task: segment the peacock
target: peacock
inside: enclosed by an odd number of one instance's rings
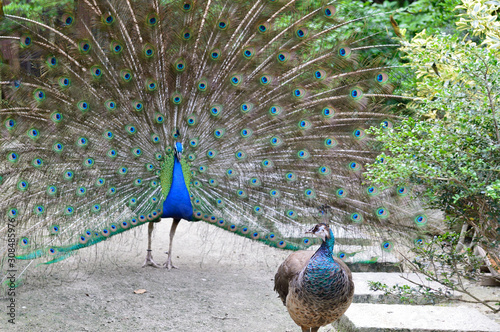
[[[348,308],[353,300],[354,292],[354,285],[351,272],[347,265],[340,259],[334,256],[333,249],[335,242],[334,234],[327,224],[321,223],[312,228],[309,232],[321,238],[323,242],[317,251],[298,251],[293,253],[281,264],[275,276],[275,290],[287,308],[292,319],[301,327],[304,332],[316,332],[320,327],[331,323],[339,318]]]
[[[335,1],[258,0],[254,1],[202,0],[191,1],[81,0],[59,9],[58,15],[36,20],[5,11],[0,4],[1,86],[0,131],[0,209],[3,220],[0,226],[0,254],[3,273],[17,263],[36,266],[57,263],[86,248],[148,223],[148,245],[145,266],[162,266],[153,261],[151,235],[155,223],[164,218],[173,218],[167,262],[163,266],[172,269],[172,240],[179,221],[203,221],[233,233],[280,249],[299,250],[321,242],[318,238],[304,236],[304,231],[317,223],[323,211],[329,211],[328,224],[355,232],[364,227],[374,230],[401,230],[428,222],[425,214],[408,195],[410,189],[404,185],[384,190],[363,182],[364,164],[376,161],[378,144],[366,131],[372,125],[390,129],[398,118],[383,101],[393,93],[396,67],[384,64],[383,51],[398,44],[376,44],[370,36],[359,35],[348,27],[369,17],[343,18]],[[387,232],[380,237],[383,250],[394,248]]]

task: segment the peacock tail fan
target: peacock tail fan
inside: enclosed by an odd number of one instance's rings
[[[342,19],[334,2],[322,2],[314,8],[295,1],[169,1],[77,1],[74,8],[64,7],[59,17],[40,22],[5,12],[0,23],[1,67],[0,212],[4,221],[0,224],[1,254],[5,263],[11,244],[18,260],[38,260],[37,264],[52,264],[72,255],[74,251],[102,242],[113,236],[164,216],[196,221],[203,220],[234,233],[279,248],[296,250],[318,243],[303,232],[328,210],[331,222],[356,232],[359,225],[374,230],[415,225],[419,207],[393,190],[382,190],[362,184],[363,165],[374,160],[377,154],[376,143],[365,131],[373,125],[390,127],[398,118],[384,107],[383,99],[392,94],[391,74],[396,69],[373,56],[363,56],[365,50],[383,50],[397,45],[370,44],[370,37],[346,34],[346,27],[366,18]],[[11,224],[15,224],[15,241],[9,237]],[[325,47],[323,41],[329,39],[332,46]]]

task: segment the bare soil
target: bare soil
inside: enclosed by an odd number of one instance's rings
[[[47,267],[30,268],[31,272],[23,285],[17,289],[15,325],[8,323],[6,312],[7,298],[0,296],[0,331],[57,331],[204,331],[299,332],[300,328],[292,321],[281,301],[273,290],[273,278],[278,267],[290,252],[279,250],[232,234],[205,223],[190,223],[182,221],[179,226],[174,240],[173,263],[179,268],[169,271],[163,268],[141,267],[145,259],[147,246],[147,226],[121,234],[107,241],[83,250],[78,255]],[[153,257],[157,263],[163,263],[166,259],[171,221],[165,220],[156,224],[153,241]],[[498,288],[474,287],[474,293],[481,297],[498,297]],[[469,304],[500,323],[499,314],[493,314],[480,305]],[[332,326],[320,328],[321,332],[335,331]],[[141,294],[134,294],[138,290],[146,290]]]
[[[9,324],[5,312],[6,300],[0,301],[1,311],[0,330],[5,331],[264,331],[300,331],[288,315],[286,309],[273,290],[273,277],[278,266],[289,253],[266,246],[234,235],[207,224],[181,222],[174,239],[173,262],[178,268],[170,271],[151,267],[142,268],[147,246],[147,225],[138,231],[127,232],[98,245],[83,250],[81,254],[51,266],[48,271],[38,268],[18,290],[16,297],[16,325]],[[153,242],[153,256],[157,263],[162,263],[167,259],[164,253],[168,248],[168,238],[171,221],[165,220],[156,224]],[[144,294],[135,294],[134,290],[145,289]],[[323,328],[326,332],[332,328]]]

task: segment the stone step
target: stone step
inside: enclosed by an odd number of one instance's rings
[[[396,273],[400,271],[399,265],[395,263],[391,263],[378,261],[374,263],[360,262],[355,263],[347,262],[346,261],[346,265],[350,268],[351,272],[362,273]]]
[[[399,272],[391,273],[380,273],[366,272],[368,273],[353,272],[353,279],[355,286],[355,292],[353,302],[358,303],[373,303],[396,304],[401,304],[399,297],[395,295],[384,295],[384,292],[380,290],[376,291],[370,290],[368,281],[380,282],[387,284],[390,288],[394,285],[407,285],[411,287],[417,287],[410,282],[400,277],[402,276],[410,280],[435,289],[443,288],[443,286],[436,282],[427,281],[424,276],[414,273],[403,273]],[[429,304],[427,300],[422,296],[416,296],[414,304]],[[450,299],[456,299],[461,297],[461,294],[450,294]]]
[[[480,284],[481,286],[485,286],[500,287],[500,279],[497,277],[493,276],[493,274],[489,273],[483,273],[482,277],[481,275]]]
[[[350,227],[330,226],[335,235],[335,253],[336,257],[341,252],[345,253],[346,257],[342,260],[348,265],[352,272],[398,272],[400,271],[398,258],[392,253],[382,250],[381,244],[381,240],[373,240],[373,235],[354,226]]]
[[[356,237],[339,237],[335,236],[335,241],[336,245],[356,245],[367,246],[372,245],[374,241],[370,239],[366,238]]]
[[[369,235],[364,233],[357,228],[352,227],[350,228],[330,226],[332,230],[335,235],[335,241],[336,245],[351,245],[368,246],[372,245],[373,241]]]
[[[353,303],[346,312],[342,318],[332,324],[338,332],[452,332],[496,332],[500,331],[500,325],[482,314],[475,309],[463,306],[458,307],[454,307],[406,305]]]
[[[344,245],[335,246],[334,256],[340,257],[342,252],[344,255],[343,261],[348,265],[352,272],[399,272],[399,261],[395,255],[389,252],[383,251],[381,247],[377,246]]]

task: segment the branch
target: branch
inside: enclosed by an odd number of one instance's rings
[[[488,303],[493,302],[498,302],[498,300],[482,300],[476,297],[468,291],[466,289],[460,282],[460,288],[456,287],[451,287],[447,285],[442,282],[438,278],[431,275],[427,274],[425,270],[420,269],[402,253],[400,253],[403,258],[410,264],[414,271],[418,271],[424,275],[431,280],[436,282],[448,288],[459,292],[467,295],[474,299],[475,301],[468,300],[456,298],[454,300],[467,303],[478,303],[482,304],[487,307],[495,313],[500,312],[500,308],[497,309],[489,305]],[[420,286],[425,287],[439,294],[442,294],[442,291],[432,288],[432,287],[417,283],[403,276],[399,276],[402,278],[416,285]],[[457,272],[457,276],[459,276],[458,269],[459,268],[455,267],[455,272]],[[449,298],[445,295],[436,295],[446,298]]]

